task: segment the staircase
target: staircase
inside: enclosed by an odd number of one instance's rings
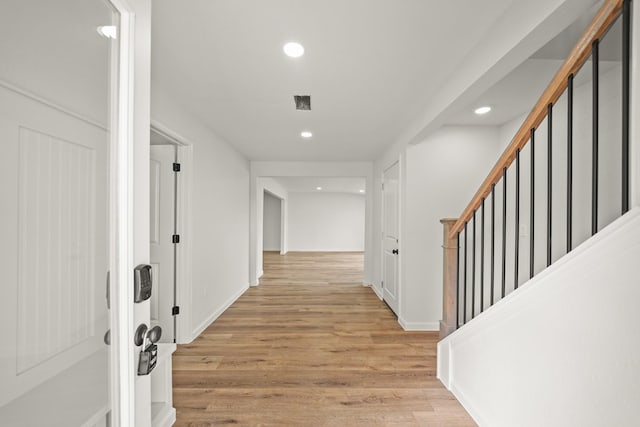
[[[631,0],[605,0],[594,18],[475,195],[459,218],[442,220],[444,227],[443,315],[438,353],[438,376],[481,426],[640,426],[640,412],[634,408],[640,403],[640,337],[635,305],[640,296],[640,208],[630,209],[630,130]]]

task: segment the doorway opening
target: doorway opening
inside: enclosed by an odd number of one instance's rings
[[[263,252],[276,252],[283,256],[286,252],[284,245],[285,236],[284,236],[287,225],[284,213],[286,210],[286,200],[279,197],[266,190],[264,191],[263,206],[264,217],[263,224]]]
[[[190,283],[189,243],[190,233],[188,217],[190,204],[189,190],[191,151],[191,146],[183,139],[174,135],[159,124],[155,123],[151,126],[150,169],[150,260],[155,288],[151,298],[150,313],[152,326],[159,325],[163,331],[160,342],[180,343],[189,342],[190,297],[189,293]]]
[[[338,271],[344,270],[346,276],[343,281],[360,285],[364,283],[365,223],[366,211],[366,177],[258,177],[259,190],[262,197],[259,213],[261,219],[260,242],[260,255],[258,275],[262,284],[270,280],[269,267],[284,272],[287,263],[306,263],[310,265],[330,265]],[[306,277],[314,282],[323,283],[328,281],[326,272],[319,268],[316,275]]]

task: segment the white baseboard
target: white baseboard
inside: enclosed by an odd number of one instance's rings
[[[264,271],[262,270],[260,270],[257,275],[257,279],[259,279],[264,275]]]
[[[245,292],[246,292],[249,287],[250,286],[246,285],[224,303],[221,307],[216,310],[195,329],[192,334],[190,343],[194,340],[209,326]]]
[[[155,414],[152,420],[152,427],[171,427],[176,421],[176,409],[167,405],[163,405],[162,409],[159,410],[159,413]]]
[[[380,300],[383,300],[383,296],[382,291],[375,286],[376,285],[371,284],[370,286],[373,291]]]
[[[439,322],[409,322],[399,316],[398,321],[399,323],[405,331],[439,331],[440,329]]]
[[[481,426],[485,426],[490,425],[485,418],[481,416],[481,413],[471,401],[471,400],[466,397],[463,392],[455,387],[453,384],[450,390],[451,392],[465,409],[473,419],[477,425]]]
[[[255,287],[259,285],[259,281],[257,278],[254,282],[250,282],[248,286],[251,287]]]

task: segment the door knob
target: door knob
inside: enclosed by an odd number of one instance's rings
[[[144,342],[148,329],[147,325],[143,323],[139,325],[135,332],[134,337],[134,343],[136,346],[140,346],[144,344]]]
[[[395,255],[399,254],[399,250],[397,249],[393,249],[392,252],[392,254],[397,254]]]

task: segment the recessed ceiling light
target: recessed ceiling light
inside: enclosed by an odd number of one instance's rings
[[[364,189],[360,189],[359,192],[361,193],[365,193],[365,190]]]
[[[318,187],[320,186],[316,187],[316,190],[321,191],[322,189],[322,187]]]
[[[117,37],[117,30],[116,26],[101,26],[96,29],[99,35],[106,38],[112,39],[116,39]]]
[[[283,46],[283,50],[286,55],[290,57],[297,58],[303,55],[304,53],[304,48],[300,43],[294,42],[291,42],[287,43]]]
[[[302,137],[307,139],[312,137],[313,136],[311,132],[309,131],[304,131],[300,133],[301,137]]]
[[[479,115],[483,115],[488,113],[491,111],[491,107],[489,106],[484,106],[476,109],[474,110],[475,114]]]

